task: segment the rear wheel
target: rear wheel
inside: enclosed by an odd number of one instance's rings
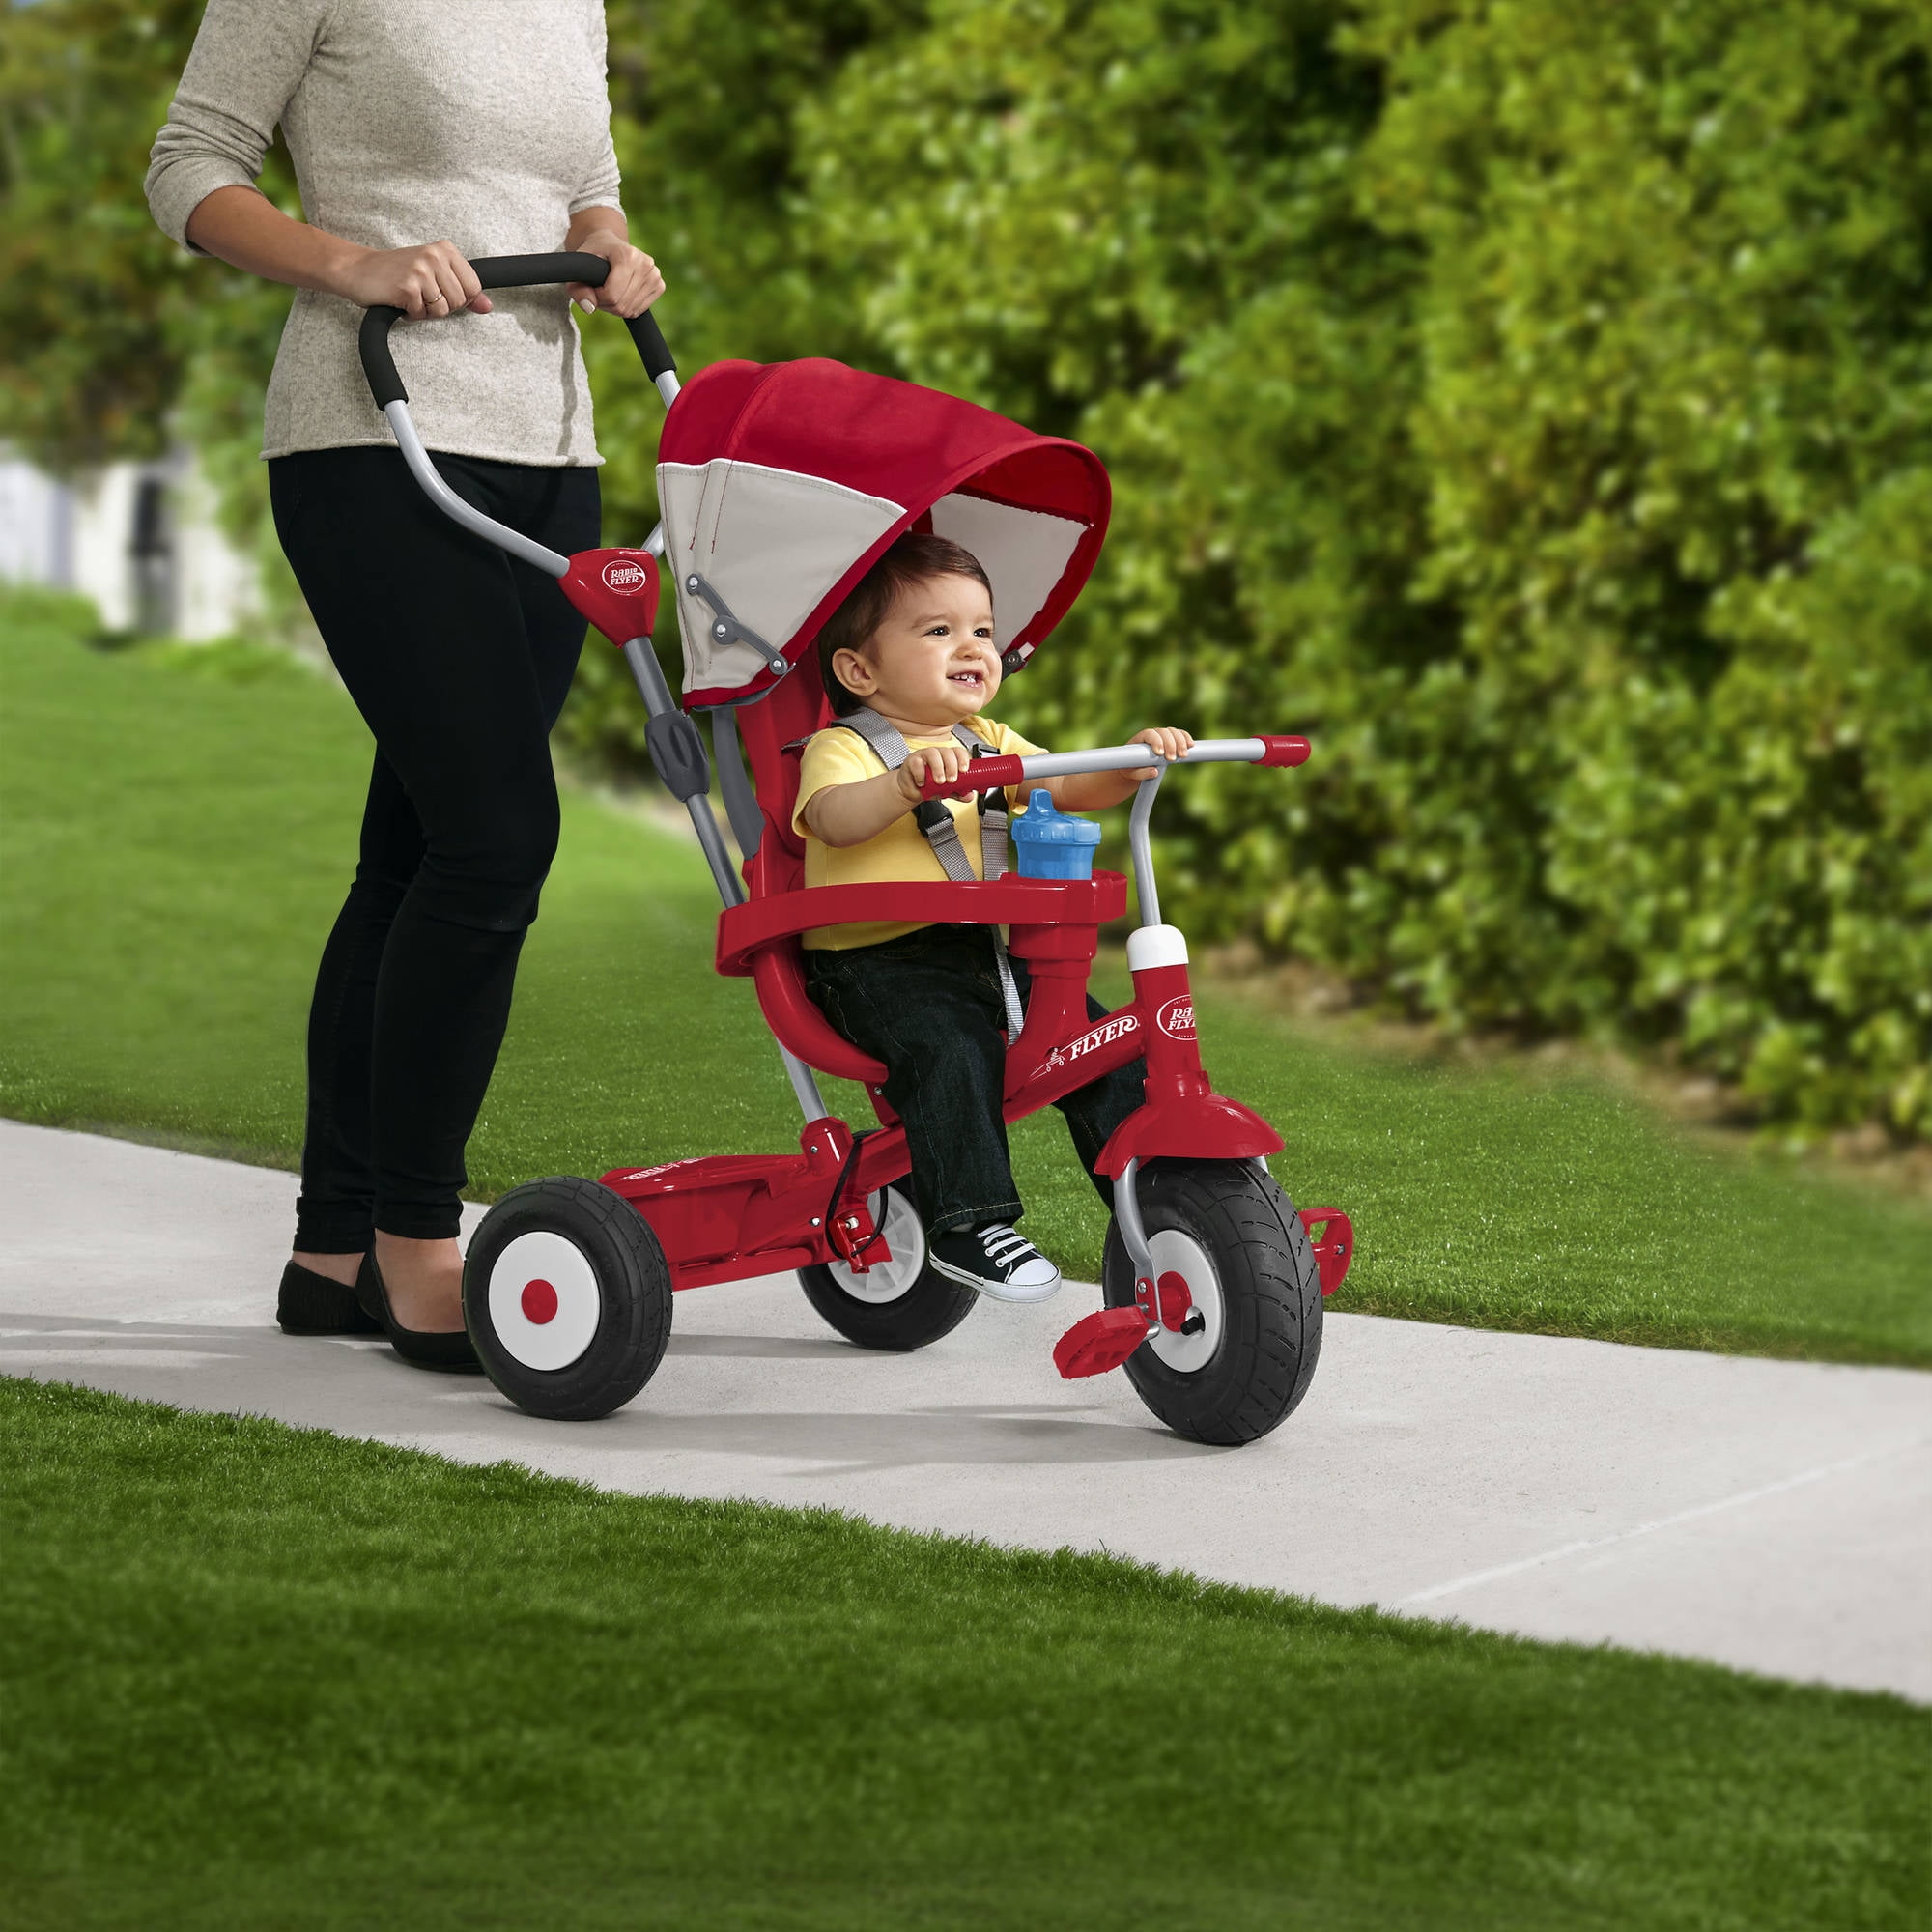
[[[498,1389],[524,1411],[552,1420],[596,1420],[628,1403],[653,1375],[664,1354],[670,1330],[672,1294],[668,1265],[654,1233],[627,1201],[593,1180],[560,1177],[519,1186],[496,1205],[479,1227],[465,1261],[464,1302],[467,1324],[486,1373]]]
[[[1202,1319],[1192,1334],[1159,1328],[1126,1360],[1126,1374],[1148,1407],[1175,1432],[1203,1442],[1235,1447],[1268,1434],[1292,1413],[1310,1385],[1321,1349],[1322,1306],[1319,1269],[1305,1229],[1280,1186],[1251,1162],[1164,1160],[1151,1163],[1137,1175],[1137,1199],[1157,1275],[1179,1273]],[[1109,1228],[1103,1265],[1103,1293],[1110,1308],[1134,1305],[1136,1277],[1116,1225]]]
[[[895,1186],[871,1195],[868,1205],[874,1223],[883,1233],[892,1257],[862,1274],[838,1262],[799,1269],[800,1282],[813,1307],[837,1332],[864,1348],[883,1351],[909,1352],[941,1339],[963,1321],[979,1298],[976,1291],[952,1283],[928,1265],[924,1229],[909,1197]]]

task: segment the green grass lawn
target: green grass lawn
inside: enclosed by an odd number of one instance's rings
[[[601,1493],[546,1478],[36,1383],[0,1381],[0,1901],[8,1928],[1878,1928],[1924,1923],[1930,1719],[1897,1700],[1772,1684],[1680,1661],[1531,1643],[1313,1605],[1087,1557],[1010,1554],[809,1513]],[[299,1137],[301,1024],[313,961],[345,880],[368,745],[341,694],[293,664],[248,650],[101,654],[82,647],[73,611],[23,599],[0,607],[0,1111],[289,1164]],[[1900,1361],[1932,1357],[1932,1224],[1922,1212],[1696,1151],[1604,1086],[1356,1051],[1224,996],[1202,1003],[1210,1064],[1288,1133],[1279,1172],[1299,1199],[1350,1206],[1364,1244],[1344,1305],[1510,1326]],[[790,1099],[746,988],[710,974],[711,891],[689,844],[576,794],[472,1161],[479,1193],[541,1173],[788,1143]],[[1049,1119],[1017,1137],[1034,1227],[1073,1266],[1093,1267],[1100,1220]]]
[[[36,1383],[0,1382],[0,1663],[7,1679],[0,1919],[13,1928],[1696,1928],[1696,1932],[1923,1925],[1932,1717],[1894,1700],[1777,1685],[1679,1661],[1525,1642],[1305,1604],[1083,1556],[1012,1554],[804,1512],[606,1494],[555,1480]]]
[[[82,647],[72,607],[21,597],[0,606],[0,1110],[23,1119],[143,1134],[289,1166],[299,1144],[302,1023],[314,962],[347,879],[369,750],[362,726],[340,693],[292,662],[243,650],[104,654]],[[1275,1120],[1289,1143],[1275,1169],[1297,1202],[1350,1208],[1360,1251],[1339,1307],[1492,1326],[1851,1360],[1932,1363],[1932,1209],[1694,1144],[1604,1082],[1498,1065],[1480,1069],[1354,1046],[1211,990],[1202,998],[1204,1051],[1223,1084]],[[746,984],[710,972],[715,899],[691,844],[576,793],[566,799],[563,849],[527,951],[509,1039],[471,1151],[473,1190],[486,1197],[541,1173],[582,1173],[695,1152],[779,1150],[795,1137],[793,1104]],[[1072,1270],[1092,1276],[1103,1225],[1050,1114],[1014,1137],[1031,1231]],[[870,1119],[856,1090],[830,1083],[852,1119]]]

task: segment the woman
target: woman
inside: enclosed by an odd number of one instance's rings
[[[395,332],[417,427],[450,487],[494,517],[566,554],[599,542],[598,457],[570,299],[635,317],[663,292],[655,265],[629,242],[611,138],[601,0],[211,0],[146,180],[154,218],[177,242],[298,290],[266,397],[264,446],[277,532],[331,657],[377,742],[355,882],[323,953],[308,1032],[308,1105],[295,1251],[283,1278],[277,1316],[291,1334],[384,1329],[404,1358],[429,1368],[474,1369],[462,1322],[458,1234],[463,1156],[506,1025],[517,958],[556,844],[558,810],[547,734],[568,692],[584,628],[552,579],[466,534],[430,506],[409,474],[360,373],[355,335],[364,307],[389,303],[434,327]],[[469,257],[558,250],[590,252],[611,263],[604,287],[481,293]],[[287,138],[308,221],[288,218],[252,186],[278,121]]]

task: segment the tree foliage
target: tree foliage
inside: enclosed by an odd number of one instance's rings
[[[1926,15],[1905,6],[1661,0],[1590,11],[1553,0],[1340,7],[1199,0],[1079,7],[959,0],[912,46],[861,57],[812,119],[815,232],[860,247],[877,338],[907,373],[1083,437],[1109,458],[1122,497],[1110,556],[1076,623],[1011,695],[1034,735],[1112,734],[1157,716],[1213,730],[1311,726],[1321,753],[1297,781],[1232,772],[1178,782],[1168,814],[1175,900],[1195,927],[1252,932],[1452,1023],[1670,1041],[1788,1116],[1826,1125],[1876,1111],[1902,1133],[1932,1126],[1932,617],[1926,234],[1932,208]]]
[[[827,353],[954,391],[1094,444],[1116,476],[1117,524],[1100,574],[1068,626],[1002,702],[1034,736],[1091,742],[1158,718],[1211,731],[1308,728],[1319,757],[1294,778],[1219,769],[1176,780],[1163,813],[1175,913],[1202,933],[1251,934],[1448,1023],[1657,1042],[1748,1088],[1773,1117],[1829,1125],[1876,1115],[1903,1135],[1932,1128],[1932,19],[1905,0],[611,0],[613,94],[633,230],[667,265],[666,325],[682,362]],[[175,255],[145,223],[138,176],[198,10],[187,0],[53,0],[4,17],[6,430],[66,459],[155,438],[172,406],[204,442],[242,452],[283,298]],[[648,525],[657,411],[619,330],[589,325],[613,530]],[[635,743],[639,720],[594,651],[570,721],[580,739]]]

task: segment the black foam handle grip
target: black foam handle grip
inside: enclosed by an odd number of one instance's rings
[[[469,264],[484,291],[572,282],[600,287],[609,275],[610,265],[603,257],[580,252],[478,258]],[[366,310],[360,328],[358,342],[361,362],[378,408],[408,401],[408,393],[397,371],[389,344],[389,331],[405,312],[396,306],[379,305]],[[675,368],[656,319],[648,312],[627,323],[651,380]]]
[[[627,327],[639,353],[645,371],[655,384],[664,375],[675,373],[675,365],[655,315],[648,310],[638,317],[627,320]]]

